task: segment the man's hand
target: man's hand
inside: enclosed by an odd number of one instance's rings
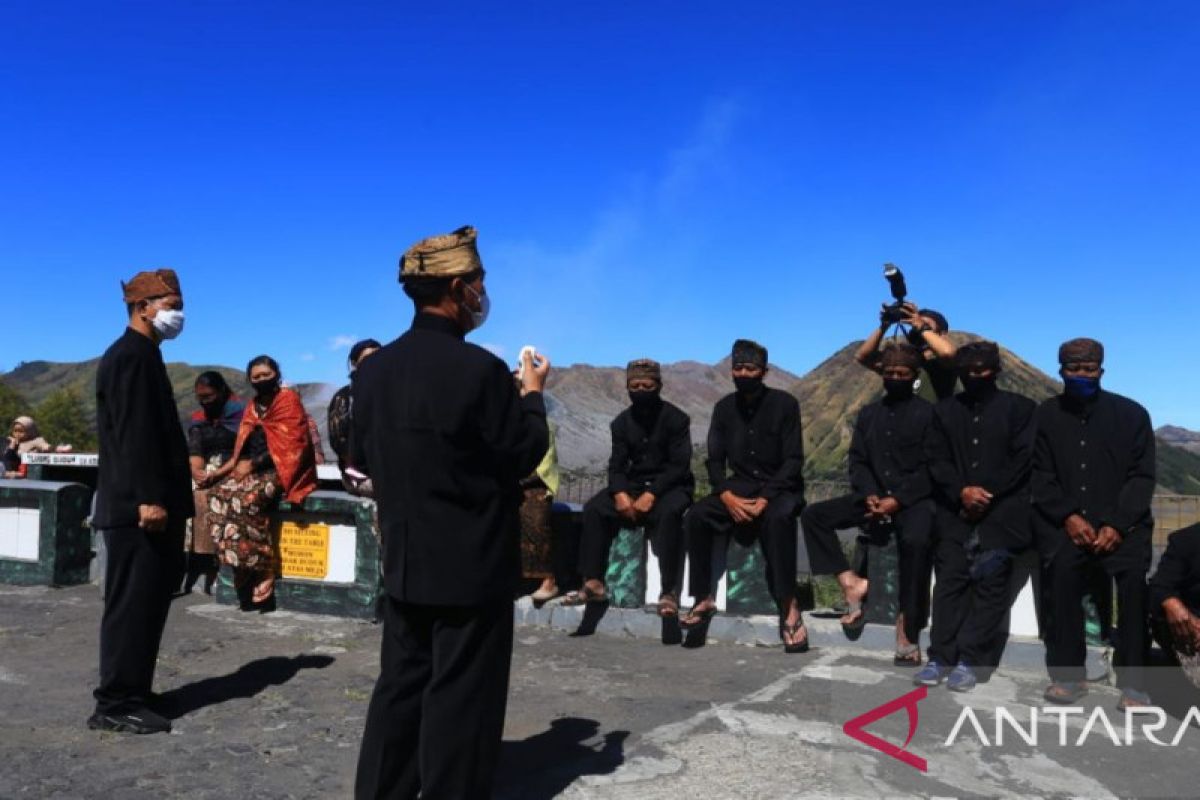
[[[1089,549],[1093,548],[1097,538],[1096,532],[1083,516],[1078,514],[1072,514],[1065,520],[1064,527],[1069,538],[1075,546]]]
[[[992,494],[981,487],[975,486],[969,486],[962,489],[960,498],[963,509],[969,514],[975,514],[980,515],[987,510],[993,497]]]
[[[1187,654],[1194,652],[1197,641],[1196,637],[1198,620],[1192,615],[1182,601],[1176,597],[1172,597],[1163,602],[1162,606],[1167,623],[1177,646]]]
[[[765,498],[759,497],[752,500],[747,500],[744,507],[752,520],[760,517],[766,509],[770,502]]]
[[[749,501],[736,495],[730,491],[727,490],[721,493],[720,498],[729,513],[735,524],[744,524],[752,521],[753,519],[749,512]]]
[[[1093,551],[1099,555],[1104,555],[1113,552],[1119,547],[1124,539],[1118,531],[1110,526],[1102,526],[1097,534],[1093,547]]]
[[[873,519],[881,520],[895,516],[901,509],[901,504],[893,497],[888,496],[877,500],[874,506],[872,515]]]
[[[636,522],[636,514],[631,496],[626,492],[618,492],[613,496],[615,508],[618,516],[631,522]]]
[[[654,506],[656,501],[656,496],[647,490],[639,496],[633,504],[633,508],[638,516],[644,516],[650,513]]]
[[[157,505],[142,504],[138,506],[139,518],[138,527],[150,531],[161,531],[166,528],[167,518],[167,512],[164,507]]]
[[[550,362],[543,354],[525,351],[522,356],[522,363],[524,368],[522,372],[522,388],[525,393],[532,392],[542,392],[550,369]]]

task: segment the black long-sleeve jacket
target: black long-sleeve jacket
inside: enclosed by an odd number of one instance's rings
[[[965,487],[980,486],[993,495],[988,511],[975,525],[985,549],[1023,547],[1030,542],[1030,483],[1035,432],[1035,403],[1027,397],[996,389],[979,400],[962,393],[938,402],[934,408],[933,427],[927,442],[930,470],[939,504],[957,519],[962,509],[961,492]]]
[[[1156,571],[1149,581],[1150,591],[1150,611],[1155,614],[1162,614],[1162,603],[1170,598],[1179,598],[1193,614],[1200,613],[1200,523],[1172,532],[1168,538],[1168,544],[1159,561]]]
[[[519,396],[508,366],[488,351],[464,341],[460,329],[447,318],[417,313],[410,330],[361,364],[353,381],[352,460],[371,476],[378,505],[384,553],[384,579],[386,591],[397,600],[418,604],[469,606],[510,599],[519,575],[518,481],[534,470],[548,449],[549,435],[542,393]]]
[[[187,442],[181,425],[172,387],[158,345],[130,327],[102,355],[96,379],[97,423],[99,439],[99,466],[93,526],[100,529],[136,526],[139,520],[138,505],[157,505],[166,508],[169,521],[190,518],[195,514]]]
[[[694,488],[694,479],[691,468],[692,447],[689,416],[671,402],[662,401],[645,414],[630,407],[620,413],[611,423],[612,449],[608,467],[608,488],[610,493],[626,492],[635,496],[646,491],[659,498],[672,489],[681,488],[691,494]]]
[[[1037,436],[1034,460],[1034,502],[1043,520],[1060,529],[1068,516],[1078,513],[1096,528],[1109,525],[1125,536],[1136,530],[1152,530],[1151,504],[1156,480],[1155,439],[1149,415],[1143,407],[1127,398],[1103,390],[1090,401],[1081,401],[1062,395],[1043,401],[1037,412]]]
[[[863,408],[857,418],[848,454],[850,482],[855,495],[864,498],[872,495],[894,497],[904,509],[929,496],[931,488],[925,442],[932,426],[933,405],[918,396],[898,401],[888,398]]]
[[[714,408],[707,441],[708,450],[706,466],[713,493],[729,490],[742,497],[763,497],[769,500],[786,491],[803,495],[802,473],[804,458],[800,408],[797,399],[785,391],[764,387],[762,393],[751,403],[736,392],[721,399]]]

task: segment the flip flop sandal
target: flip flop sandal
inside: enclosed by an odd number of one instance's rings
[[[894,654],[893,665],[901,667],[918,667],[922,665],[922,660],[919,646],[914,644],[910,644],[903,647],[897,648]]]
[[[562,602],[562,606],[577,606],[595,603],[603,603],[608,601],[608,592],[597,593],[589,589],[585,586],[578,590],[567,594]]]
[[[810,645],[805,623],[802,621],[797,624],[791,626],[781,621],[779,627],[781,640],[784,642],[784,652],[788,654],[795,654],[808,652]],[[796,635],[802,630],[806,632],[803,641],[796,643],[788,643],[786,638]]]
[[[657,612],[658,616],[662,618],[674,618],[678,617],[679,611],[679,605],[674,596],[668,593],[661,596],[658,601]]]
[[[697,627],[707,624],[716,613],[718,609],[714,606],[699,612],[694,608],[685,615],[679,619],[680,628],[686,629]]]
[[[842,624],[841,626],[846,637],[852,637],[860,634],[865,626],[866,622],[865,610],[864,606],[867,599],[865,595],[862,600],[858,602],[848,604],[847,615],[852,615],[857,613],[859,615],[851,622]]]
[[[274,594],[275,586],[275,578],[272,577],[261,580],[255,585],[252,596],[252,603],[259,604],[269,601]],[[268,582],[270,584],[266,590],[265,594],[260,594],[261,587]]]
[[[1046,701],[1057,704],[1068,705],[1076,703],[1088,694],[1088,689],[1085,683],[1056,682],[1050,685],[1044,692],[1043,696]]]

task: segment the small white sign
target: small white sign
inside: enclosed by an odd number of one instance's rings
[[[98,454],[92,453],[27,453],[22,455],[22,462],[27,465],[69,466],[78,467],[97,467],[99,461]]]

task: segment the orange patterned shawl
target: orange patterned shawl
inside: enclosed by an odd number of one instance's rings
[[[233,459],[237,460],[246,439],[257,425],[262,425],[270,454],[280,479],[285,499],[292,503],[301,503],[316,487],[317,483],[314,448],[309,434],[308,417],[300,397],[294,390],[284,388],[279,391],[264,415],[260,417],[254,402],[248,402],[238,432]]]

